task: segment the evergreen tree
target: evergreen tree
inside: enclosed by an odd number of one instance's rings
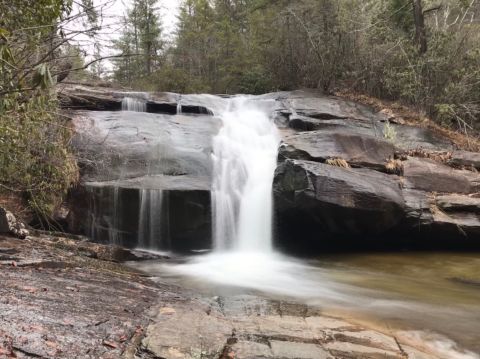
[[[130,85],[134,82],[148,77],[160,65],[161,51],[163,47],[163,42],[161,38],[161,26],[159,17],[157,14],[158,9],[156,7],[158,0],[134,0],[131,9],[128,10],[127,14],[124,18],[124,28],[120,38],[114,41],[112,46],[125,56],[115,61],[114,78],[120,82]]]

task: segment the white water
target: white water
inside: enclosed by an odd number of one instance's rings
[[[148,99],[148,95],[147,93],[137,92],[130,92],[124,94],[127,95],[123,98],[122,103],[122,111],[145,112],[147,111],[146,107],[146,103]]]
[[[143,189],[140,193],[140,208],[138,234],[138,247],[145,249],[166,249],[167,245],[164,240],[162,232],[162,219],[163,191],[156,189]]]
[[[275,125],[269,117],[269,110],[249,97],[237,97],[229,100],[228,108],[220,114],[223,126],[214,140],[213,147],[213,188],[212,192],[214,232],[214,244],[216,252],[229,250],[238,251],[269,252],[272,248],[272,185],[280,139]]]

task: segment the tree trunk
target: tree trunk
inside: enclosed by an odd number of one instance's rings
[[[425,24],[424,16],[422,6],[422,0],[412,0],[413,2],[414,19],[415,25],[415,36],[416,42],[419,48],[420,55],[425,54],[427,50],[427,40]]]

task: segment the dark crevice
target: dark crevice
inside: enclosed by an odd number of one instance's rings
[[[298,337],[286,335],[275,335],[253,334],[242,334],[239,339],[247,341],[266,345],[271,348],[271,341],[276,341],[297,343],[310,344],[315,344],[319,345],[324,344],[333,340],[332,338],[325,335],[323,339],[317,338],[308,338]]]
[[[342,119],[346,119],[349,117],[334,115],[330,113],[315,112],[303,111],[297,111],[297,114],[300,115],[316,119],[323,120],[331,120]]]
[[[209,115],[213,115],[213,112],[211,111],[207,108],[202,106],[182,105],[181,108],[181,113],[184,114],[190,114]]]
[[[169,114],[173,115],[177,114],[177,104],[175,103],[165,103],[147,102],[146,105],[147,112],[150,113]]]

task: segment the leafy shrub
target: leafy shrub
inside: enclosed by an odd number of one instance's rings
[[[0,113],[0,182],[2,186],[2,192],[9,191],[19,192],[23,194],[30,208],[38,214],[40,218],[47,219],[62,200],[67,191],[76,180],[78,173],[75,160],[69,151],[68,146],[72,132],[66,119],[57,113],[56,94],[48,92],[44,93],[40,92],[31,97],[26,101],[21,100],[22,94],[12,94],[2,99],[2,109]]]

